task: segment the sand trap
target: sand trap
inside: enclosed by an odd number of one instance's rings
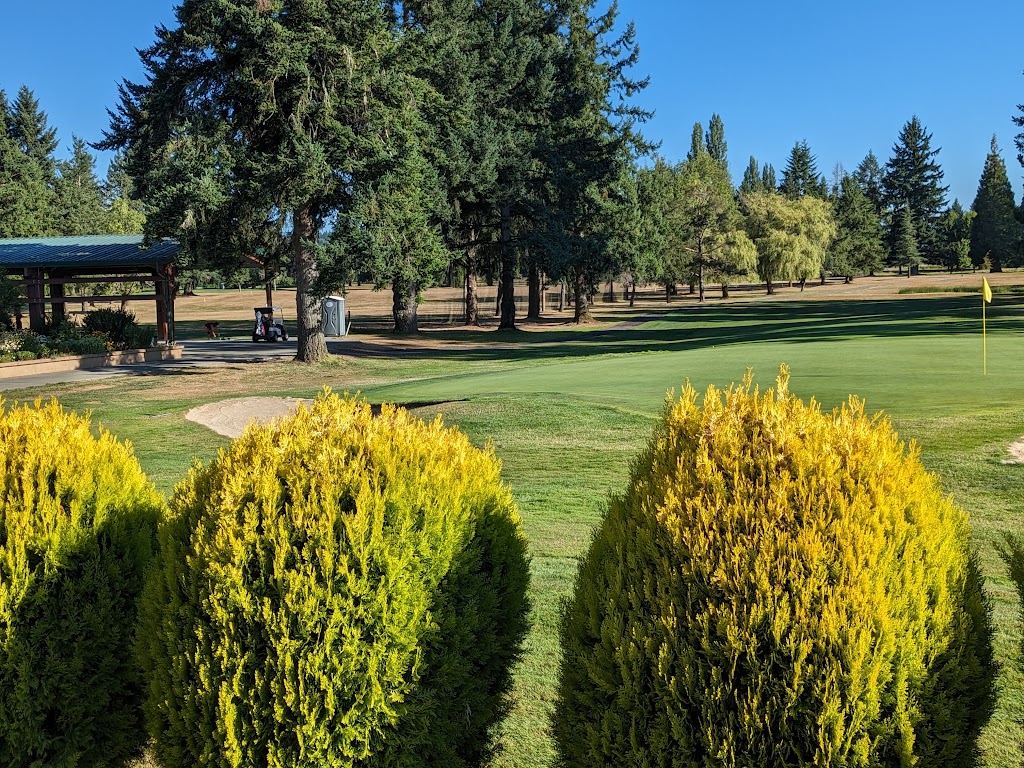
[[[293,398],[267,397],[246,397],[220,401],[194,408],[186,413],[185,418],[206,427],[219,434],[233,438],[240,436],[246,427],[253,421],[262,424],[294,412],[299,404],[311,404],[312,400]]]
[[[1003,464],[1024,464],[1024,437],[1022,439],[1010,445],[1008,449],[1009,457],[1003,460]]]

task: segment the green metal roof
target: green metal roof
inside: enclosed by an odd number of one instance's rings
[[[142,249],[143,239],[142,235],[103,235],[72,237],[0,239],[0,269],[47,268],[96,268],[158,266],[173,261],[180,247],[175,240],[163,240]]]

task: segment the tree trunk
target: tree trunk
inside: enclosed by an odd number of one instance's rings
[[[721,284],[722,296],[723,299],[729,299],[729,286],[725,284]]]
[[[273,276],[269,262],[264,262],[264,282],[266,305],[267,307],[273,306]]]
[[[588,296],[590,287],[582,270],[576,270],[574,276],[574,293],[575,305],[574,322],[579,324],[591,322],[593,318],[590,311]]]
[[[541,304],[543,291],[539,267],[536,263],[531,261],[528,267],[528,308],[527,319],[534,321],[539,320],[541,315]]]
[[[418,332],[418,283],[414,280],[397,280],[392,284],[393,294],[393,306],[394,328],[395,333],[412,334]]]
[[[609,300],[612,304],[616,302],[616,297],[615,292],[614,279],[609,281]]]
[[[774,295],[774,286],[772,280],[766,280],[767,295]]]
[[[470,228],[470,242],[466,250],[465,263],[466,268],[465,285],[465,325],[480,326],[477,284],[477,249],[475,228]]]
[[[805,288],[806,283],[806,279],[805,277],[801,277],[799,283],[800,291],[803,292]]]
[[[629,306],[633,307],[635,303],[637,286],[634,281],[631,286],[627,287],[627,290],[629,290]]]
[[[565,303],[565,282],[563,278],[559,284],[559,297],[558,312],[563,312]]]
[[[698,278],[699,302],[703,303],[705,299],[704,270],[704,264],[701,262],[698,269]]]
[[[516,317],[515,294],[515,253],[512,243],[512,236],[511,231],[512,219],[510,206],[506,204],[501,207],[500,215],[501,219],[501,278],[499,291],[500,303],[500,313],[499,330],[507,329],[514,330]]]
[[[296,280],[297,361],[316,364],[329,356],[322,328],[322,311],[320,297],[315,295],[315,288],[319,275],[319,270],[316,256],[310,245],[315,242],[317,235],[316,220],[310,207],[306,206],[293,211],[293,231],[291,244]]]

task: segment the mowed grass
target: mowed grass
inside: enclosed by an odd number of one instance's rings
[[[309,396],[324,384],[362,393],[371,400],[437,404],[417,409],[427,419],[439,413],[465,430],[477,444],[493,443],[523,514],[532,555],[533,628],[516,679],[516,707],[500,736],[506,749],[496,766],[549,766],[553,754],[547,725],[558,670],[557,619],[560,603],[571,590],[577,562],[611,494],[624,488],[631,460],[645,443],[667,395],[689,381],[696,387],[727,386],[753,367],[758,384],[772,386],[780,363],[792,367],[792,391],[832,409],[854,393],[866,399],[868,412],[885,411],[905,438],[918,442],[925,465],[940,474],[944,487],[969,511],[994,605],[999,659],[1004,663],[998,710],[982,741],[984,766],[1019,766],[1021,750],[1022,677],[1015,666],[1020,634],[1017,603],[994,547],[1005,531],[1024,530],[1024,465],[1004,464],[1009,443],[1024,437],[1024,303],[1017,297],[998,298],[989,310],[989,375],[982,376],[980,312],[975,296],[951,295],[874,301],[763,301],[687,308],[634,327],[566,333],[563,329],[523,334],[468,334],[465,342],[403,358],[343,358],[312,369],[292,364],[260,365],[233,372],[203,372],[190,377],[125,378],[99,388],[60,387],[53,390],[69,408],[88,409],[114,433],[132,440],[146,470],[168,492],[195,456],[206,461],[228,441],[183,419],[188,407],[224,397],[257,394]]]

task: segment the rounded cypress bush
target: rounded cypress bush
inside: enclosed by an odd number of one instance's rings
[[[267,428],[251,427],[210,465],[195,467],[176,490],[161,537],[161,556],[146,590],[141,649],[150,687],[146,710],[156,756],[166,768],[229,766],[477,766],[493,753],[493,728],[507,710],[511,668],[526,632],[528,568],[519,516],[492,452],[475,449],[463,434],[436,421],[427,425],[400,409],[386,406],[376,418],[367,403],[325,392],[308,408]]]
[[[788,393],[788,371],[783,367],[776,390],[759,393],[748,374],[742,386],[705,392],[702,405],[690,386],[667,410],[647,449],[636,462],[626,494],[613,498],[579,571],[573,597],[565,606],[561,628],[562,658],[553,727],[561,766],[966,766],[974,764],[977,735],[994,706],[990,611],[970,546],[967,515],[941,492],[937,478],[922,468],[916,447],[902,443],[886,419],[866,417],[858,399],[824,415],[813,400],[807,405]]]
[[[144,688],[133,654],[138,599],[156,544],[156,528],[163,501],[145,477],[131,449],[102,430],[94,437],[88,418],[63,411],[58,402],[38,403],[11,409],[0,415],[0,459],[3,463],[0,498],[0,761],[5,767],[72,766],[117,766],[140,753],[146,741],[141,708]]]

